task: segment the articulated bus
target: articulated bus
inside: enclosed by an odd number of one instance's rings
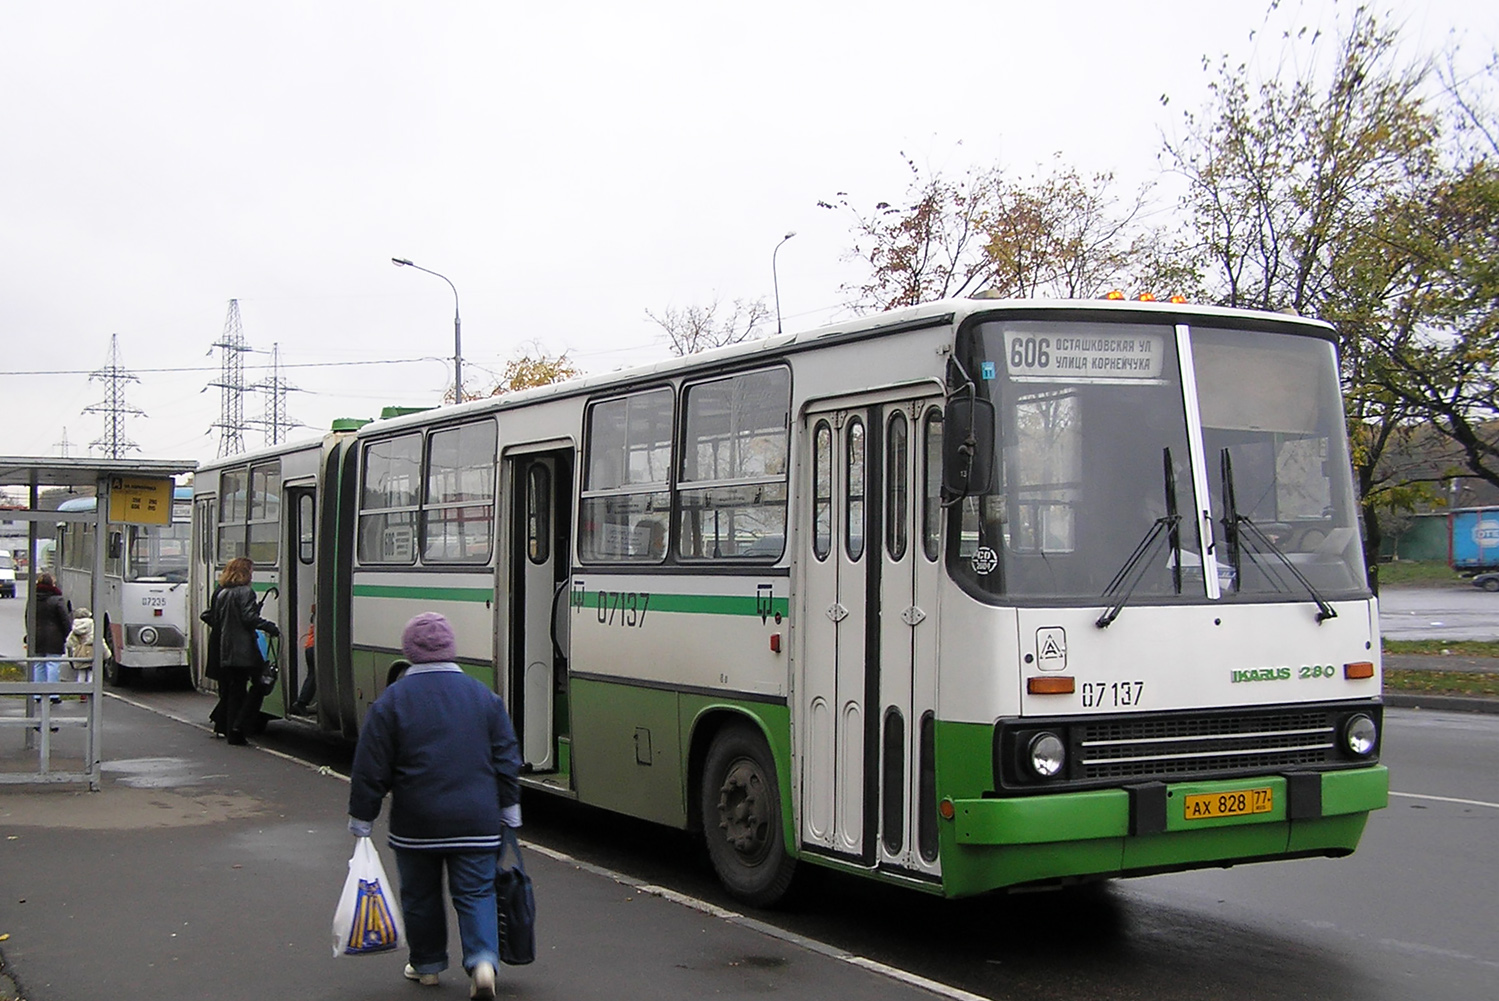
[[[103,607],[92,610],[97,636],[107,637],[112,656],[104,658],[104,680],[113,685],[126,685],[133,676],[150,671],[168,672],[187,680],[189,667],[188,626],[189,537],[191,530],[191,487],[175,487],[171,524],[163,526],[110,524],[104,572]],[[59,587],[77,608],[87,603],[92,592],[95,549],[93,524],[73,522],[58,524],[53,555]],[[62,512],[94,512],[98,499],[90,496],[64,501],[57,509]]]
[[[412,614],[437,609],[455,624],[461,666],[506,698],[523,748],[526,787],[703,834],[719,878],[740,898],[763,906],[782,896],[798,864],[815,864],[948,896],[1264,860],[1343,855],[1355,850],[1370,811],[1386,805],[1377,609],[1366,582],[1332,329],[1307,318],[1162,303],[951,300],[507,396],[378,420],[299,449],[260,453],[200,470],[197,502],[203,575],[243,551],[256,559],[260,583],[299,595],[281,624],[301,628],[308,579],[316,584],[317,726],[354,738]]]

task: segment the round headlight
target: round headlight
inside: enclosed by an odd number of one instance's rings
[[[1044,732],[1032,737],[1028,749],[1028,765],[1036,776],[1043,778],[1054,777],[1062,771],[1066,754],[1065,746],[1058,736],[1049,732]]]
[[[1344,743],[1349,752],[1359,757],[1365,757],[1373,753],[1377,742],[1377,727],[1369,715],[1357,714],[1348,719],[1344,726]]]
[[[155,646],[159,637],[156,629],[150,626],[146,626],[141,629],[139,633],[139,638],[141,645],[148,646]]]

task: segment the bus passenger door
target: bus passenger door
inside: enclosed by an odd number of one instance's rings
[[[801,536],[805,540],[803,598],[797,619],[803,624],[797,704],[801,803],[801,838],[805,847],[871,864],[868,807],[874,806],[866,788],[870,744],[867,731],[871,701],[866,608],[869,604],[867,567],[869,440],[870,408],[814,411],[805,418],[805,437],[810,453],[803,465],[805,503]]]
[[[209,606],[216,580],[216,558],[217,498],[211,496],[194,499],[193,575],[192,607],[189,612],[191,680],[195,687],[202,687],[207,661],[209,627],[199,617]]]
[[[878,754],[879,824],[878,860],[881,866],[936,875],[936,816],[933,739],[936,698],[936,599],[939,577],[941,399],[930,398],[887,404],[879,408],[880,495],[870,494],[869,506],[879,505],[880,537],[870,537],[869,550],[878,574]]]
[[[288,594],[284,596],[288,613],[286,624],[295,634],[282,641],[283,657],[289,668],[283,682],[283,691],[287,707],[299,700],[310,667],[305,652],[305,643],[308,630],[311,626],[315,600],[316,566],[317,491],[315,486],[288,485],[282,502],[290,511],[283,577]],[[316,691],[309,701],[316,701]]]
[[[566,635],[558,635],[558,621],[565,628],[570,546],[571,451],[552,451],[508,458],[511,538],[510,576],[508,709],[516,726],[524,763],[532,773],[567,772],[567,762],[558,745],[566,743],[567,723],[566,690]]]

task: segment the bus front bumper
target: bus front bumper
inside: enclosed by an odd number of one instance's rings
[[[1031,882],[1076,878],[1133,875],[1282,858],[1347,855],[1356,848],[1369,812],[1388,805],[1388,769],[1378,765],[1350,770],[1255,777],[1214,782],[1148,783],[1132,787],[1024,797],[952,800],[954,814],[946,833],[952,850],[944,855],[944,889],[950,895],[960,895]],[[1268,804],[1260,793],[1260,812],[1226,816],[1202,815],[1204,802],[1268,789]]]

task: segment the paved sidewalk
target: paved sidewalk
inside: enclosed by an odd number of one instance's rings
[[[103,996],[115,1001],[350,999],[467,999],[468,981],[457,965],[456,928],[449,932],[455,962],[435,990],[403,980],[404,952],[361,958],[332,958],[331,918],[353,843],[345,828],[346,782],[262,749],[229,747],[199,729],[116,698],[105,699],[103,789],[91,794],[79,787],[0,786],[0,999],[67,1001]],[[774,933],[743,917],[701,912],[567,860],[531,850],[527,858],[538,900],[538,960],[534,965],[500,970],[499,996],[575,1000],[758,998],[774,993],[799,999],[930,1000],[928,990],[853,964],[834,952]],[[21,737],[0,744],[0,767],[18,767]],[[377,838],[388,872],[394,863],[377,823]]]

